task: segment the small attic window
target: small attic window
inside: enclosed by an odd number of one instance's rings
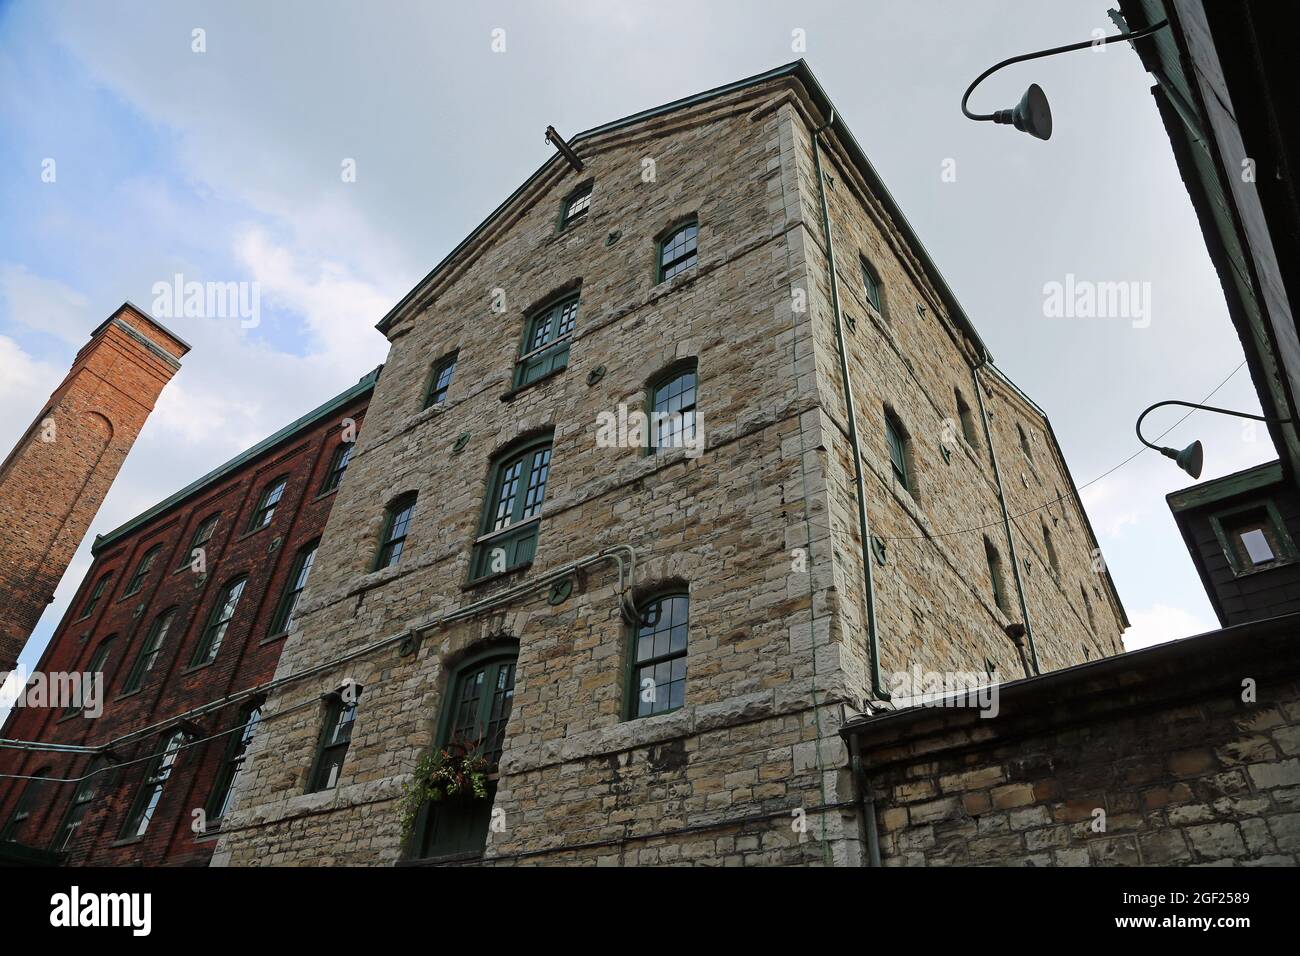
[[[592,196],[593,184],[588,183],[569,195],[565,200],[562,213],[561,226],[566,227],[585,217],[589,210]]]

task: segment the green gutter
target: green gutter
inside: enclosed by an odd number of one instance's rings
[[[360,379],[358,383],[180,490],[124,524],[104,535],[97,535],[90,552],[95,555],[148,522],[171,510],[250,462],[292,438],[301,431],[315,424],[373,389],[383,368],[382,364]]]

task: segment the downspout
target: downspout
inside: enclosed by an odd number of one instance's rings
[[[853,775],[858,794],[858,810],[859,826],[866,842],[868,866],[878,869],[881,865],[879,838],[878,834],[875,802],[862,758],[860,741],[856,733],[849,732],[849,745]]]
[[[861,556],[864,575],[871,690],[873,699],[889,701],[891,696],[880,686],[879,641],[875,609],[871,546],[862,463],[848,359],[843,334],[843,323],[838,292],[837,273],[824,176],[820,155],[820,134],[835,122],[834,108],[825,124],[813,132],[813,152],[818,183],[837,346],[846,405],[848,436],[853,456],[856,493],[861,544]]]
[[[972,369],[973,381],[987,442],[1009,550],[1009,556],[1018,595],[1025,635],[1029,651],[1029,666],[1026,666],[1027,676],[1041,674],[1029,615],[1011,523],[985,403],[979,371],[988,363],[989,357],[986,350],[980,360]]]

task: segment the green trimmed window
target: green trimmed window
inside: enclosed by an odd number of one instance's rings
[[[416,821],[414,855],[423,858],[480,854],[485,846],[497,784],[495,774],[503,750],[505,731],[512,709],[516,670],[516,651],[491,651],[463,662],[448,683],[449,695],[438,738],[439,749],[451,746],[481,753],[489,763],[488,795],[484,800],[446,801],[425,807]]]
[[[423,407],[427,408],[441,404],[445,401],[454,376],[458,358],[458,353],[453,353],[436,362],[432,369]]]
[[[186,741],[185,732],[177,730],[166,736],[162,751],[153,755],[145,765],[144,774],[120,834],[120,839],[137,839],[145,834],[162,800],[166,784],[170,777],[180,753]]]
[[[860,264],[865,298],[881,317],[885,317],[883,292],[878,273],[865,257],[860,257]]]
[[[351,683],[332,694],[327,705],[315,763],[307,792],[318,792],[335,788],[350,745],[361,687]]]
[[[984,542],[986,560],[988,567],[993,596],[996,606],[1005,613],[1010,613],[1010,607],[1004,581],[1002,559],[997,549],[987,537]]]
[[[248,748],[256,732],[261,719],[262,712],[260,702],[242,714],[243,730],[229,735],[222,762],[206,806],[206,811],[209,825],[219,824],[229,810],[235,783],[243,769]]]
[[[47,793],[50,781],[42,779],[32,779],[27,781],[22,793],[15,805],[11,815],[0,834],[0,842],[20,842],[33,813],[40,807],[47,803]],[[47,777],[51,772],[51,767],[47,765],[38,768],[31,775],[36,778]]]
[[[657,259],[657,282],[663,282],[696,265],[698,261],[698,221],[691,220],[665,236],[659,243]]]
[[[525,322],[525,332],[514,374],[514,386],[518,388],[566,367],[572,335],[575,330],[580,298],[574,294],[539,310]]]
[[[295,556],[286,585],[285,591],[277,605],[271,626],[270,635],[277,635],[288,631],[302,593],[307,583],[313,566],[319,543],[318,539],[304,546]]]
[[[106,762],[103,757],[95,757],[88,765],[85,773],[77,785],[68,808],[49,848],[55,852],[65,852],[70,849],[83,820],[101,785],[103,779],[107,773],[104,769]]]
[[[630,718],[638,718],[666,712],[680,708],[684,703],[687,668],[689,599],[686,593],[671,593],[655,597],[642,605],[633,637],[631,699],[628,710]]]
[[[907,434],[897,416],[886,409],[885,418],[885,429],[888,452],[893,476],[904,488],[911,490],[907,450]]]
[[[214,605],[191,662],[191,667],[208,663],[215,659],[219,652],[231,622],[235,614],[241,597],[247,583],[247,577],[241,577],[231,582],[223,589]]]
[[[277,506],[283,495],[287,482],[287,478],[281,476],[266,486],[262,492],[249,523],[249,532],[255,531],[265,527],[271,523]]]
[[[182,558],[177,570],[183,569],[190,566],[195,558],[195,552],[205,548],[214,533],[220,518],[219,513],[209,516],[202,521],[196,529],[189,546]]]
[[[78,620],[83,620],[90,617],[108,585],[112,572],[107,572],[98,579],[88,599]]]
[[[401,497],[388,507],[375,565],[375,571],[399,564],[418,497],[414,492]]]
[[[109,685],[108,663],[117,636],[113,635],[106,638],[98,644],[83,674],[92,676],[100,674],[101,688],[106,690]],[[70,702],[64,710],[64,716],[69,716],[82,712],[87,702],[84,698],[79,704]]]
[[[548,436],[502,454],[494,463],[472,562],[471,579],[476,580],[515,569],[531,562],[534,557],[552,450]]]
[[[561,227],[564,228],[585,217],[589,212],[593,189],[593,184],[589,183],[578,188],[565,199],[561,219]]]
[[[334,490],[339,487],[349,464],[355,442],[342,441],[334,451],[318,494],[322,495]]]
[[[163,612],[155,618],[148,631],[144,642],[130,670],[122,688],[122,693],[129,693],[139,688],[145,675],[151,671],[157,661],[177,614],[177,609],[173,608]]]
[[[128,583],[123,593],[123,598],[131,596],[139,592],[157,557],[161,550],[161,545],[155,545],[145,553]]]
[[[696,432],[696,410],[697,372],[695,364],[691,363],[689,367],[679,367],[658,382],[652,391],[651,439],[653,451],[687,446],[694,444]]]

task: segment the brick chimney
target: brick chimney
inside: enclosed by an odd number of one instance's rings
[[[136,307],[126,302],[92,333],[89,341],[78,353],[71,369],[39,415],[0,466],[0,675],[13,669],[18,656],[39,619],[164,386],[177,371],[190,346]]]

